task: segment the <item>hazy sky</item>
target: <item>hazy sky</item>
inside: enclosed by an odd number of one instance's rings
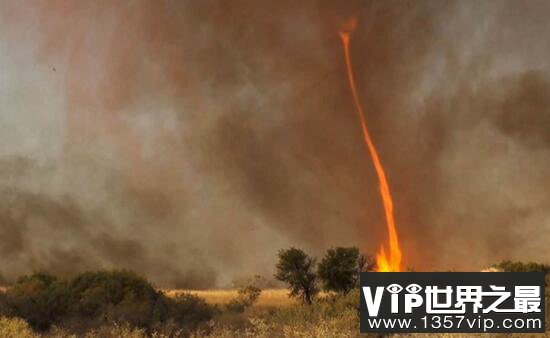
[[[367,121],[389,177],[406,265],[420,270],[443,269],[477,270],[503,259],[546,260],[550,252],[550,39],[550,2],[546,1],[233,1],[7,1],[0,2],[0,272],[8,279],[40,269],[65,274],[96,268],[131,268],[162,286],[201,287],[225,285],[238,277],[257,273],[272,276],[277,250],[293,245],[319,256],[328,246],[355,245],[372,254],[386,238],[384,217],[375,174],[365,148],[347,84],[338,29],[352,16],[359,20],[351,41],[351,54]]]

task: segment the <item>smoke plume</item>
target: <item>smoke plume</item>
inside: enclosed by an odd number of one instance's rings
[[[550,199],[547,182],[550,175],[550,42],[544,38],[550,31],[550,3],[545,1],[457,2],[423,1],[229,1],[52,1],[42,2],[3,1],[0,5],[0,168],[0,272],[8,279],[40,269],[67,275],[95,268],[129,268],[143,274],[159,285],[174,287],[208,287],[228,284],[233,278],[254,273],[271,274],[277,250],[294,244],[317,255],[334,245],[355,245],[373,254],[386,235],[376,176],[365,150],[347,83],[338,30],[351,16],[358,19],[351,46],[360,97],[392,189],[405,264],[418,270],[449,269],[477,270],[500,259],[544,260],[549,255]]]

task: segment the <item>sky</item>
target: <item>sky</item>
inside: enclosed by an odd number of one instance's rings
[[[422,271],[455,269],[474,272],[504,259],[546,261],[549,256],[550,204],[550,40],[549,3],[545,1],[284,1],[52,1],[44,2],[1,1],[0,6],[0,196],[0,274],[8,281],[28,272],[47,271],[67,276],[84,270],[122,268],[135,270],[162,287],[203,288],[229,285],[234,279],[257,273],[272,277],[277,251],[294,245],[319,258],[331,246],[355,246],[372,255],[387,237],[376,175],[365,148],[347,81],[339,30],[353,17],[358,23],[351,37],[350,50],[358,88],[369,128],[387,173],[406,266]]]

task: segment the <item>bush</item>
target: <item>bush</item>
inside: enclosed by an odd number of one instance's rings
[[[500,263],[495,265],[494,267],[499,270],[506,272],[539,272],[550,273],[550,266],[546,264],[542,264],[533,262],[529,262],[525,263],[518,261],[512,262],[514,261],[503,261]]]
[[[59,322],[64,315],[66,315],[68,308],[68,292],[66,283],[49,274],[39,273],[20,278],[12,287],[7,290],[5,298],[8,314],[25,319],[33,329],[40,331],[48,330],[52,324]]]
[[[97,272],[87,272],[79,275],[69,282],[70,296],[70,311],[72,316],[78,318],[93,319],[96,326],[98,322],[107,323],[113,322],[122,323],[127,323],[133,326],[147,328],[160,321],[164,321],[168,314],[168,301],[164,295],[154,289],[150,283],[132,272],[126,271],[101,271]]]
[[[363,261],[358,248],[354,247],[347,248],[343,247],[336,247],[328,250],[318,267],[318,273],[319,277],[322,281],[325,290],[338,292],[346,294],[358,285],[361,266]]]
[[[129,271],[100,271],[83,273],[68,281],[60,280],[48,274],[36,274],[20,278],[0,299],[0,309],[3,315],[21,317],[36,331],[46,331],[55,324],[80,334],[93,328],[110,327],[114,324],[119,324],[123,327],[143,329],[142,332],[150,332],[154,329],[163,328],[170,328],[173,332],[194,330],[201,323],[209,320],[217,313],[217,308],[208,304],[197,296],[185,295],[172,299],[159,292],[145,279]]]
[[[244,312],[244,310],[254,304],[259,297],[262,290],[258,287],[254,285],[250,285],[239,288],[238,293],[238,297],[230,301],[226,306],[227,310],[231,312],[240,313]]]
[[[190,330],[194,330],[202,323],[211,320],[218,311],[217,307],[209,304],[203,299],[194,295],[184,293],[170,300],[170,319],[180,327]]]
[[[277,271],[275,275],[275,278],[288,284],[290,291],[290,296],[300,298],[305,304],[311,304],[318,291],[316,284],[316,275],[314,270],[315,260],[299,249],[293,248],[282,250],[278,253],[279,260],[276,267]]]

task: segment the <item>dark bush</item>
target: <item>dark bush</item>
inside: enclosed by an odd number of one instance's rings
[[[97,272],[87,272],[79,275],[68,283],[70,292],[70,310],[72,317],[93,319],[97,322],[112,322],[127,323],[133,326],[148,328],[155,323],[166,319],[168,312],[167,300],[164,295],[154,289],[149,282],[132,272],[126,271],[101,271]]]
[[[158,291],[146,280],[132,272],[126,271],[100,271],[83,273],[68,281],[60,280],[48,274],[36,274],[20,278],[7,292],[0,297],[0,310],[2,315],[20,317],[27,321],[32,328],[38,331],[45,331],[55,324],[66,328],[76,333],[82,333],[87,330],[117,323],[150,330],[168,324],[175,325],[177,330],[190,331],[203,322],[211,319],[217,311],[216,307],[209,305],[203,300],[195,296],[185,295],[172,299],[165,296],[162,292]]]
[[[179,326],[188,330],[194,330],[200,323],[208,321],[213,318],[214,315],[218,313],[218,309],[214,306],[209,304],[203,299],[197,296],[189,294],[182,294],[170,300],[170,319]]]
[[[518,261],[503,261],[500,263],[495,265],[494,267],[503,271],[508,272],[539,272],[550,273],[550,266],[546,264],[542,264],[533,262],[528,262],[526,263]]]
[[[7,296],[5,291],[0,291],[0,316],[9,317],[14,315],[11,312],[11,308],[8,302]]]
[[[28,276],[21,277],[11,288],[6,291],[5,298],[8,315],[20,317],[26,320],[32,328],[39,331],[43,331],[49,329],[51,325],[57,323],[67,314],[68,308],[68,291],[66,283],[49,274],[39,273]]]

